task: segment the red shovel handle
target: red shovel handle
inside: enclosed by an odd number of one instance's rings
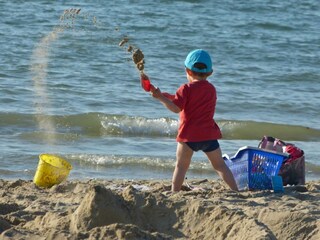
[[[147,75],[146,75],[142,73],[140,76],[140,80],[142,88],[147,92],[149,92],[154,89],[155,89],[153,85],[151,83]]]

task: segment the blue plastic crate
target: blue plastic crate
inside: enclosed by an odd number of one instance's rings
[[[272,176],[276,176],[279,171],[283,161],[289,156],[283,153],[278,153],[273,151],[252,147],[245,146],[239,149],[237,153],[230,159],[228,155],[224,154],[223,157],[234,176],[236,182],[238,186],[239,190],[241,190],[247,187],[252,190],[256,189],[263,190],[268,189],[272,189]]]
[[[224,154],[223,157],[231,171],[234,177],[237,184],[239,190],[242,190],[248,187],[249,178],[248,171],[248,151],[243,151],[242,152],[241,147],[234,157],[230,158],[227,154]]]

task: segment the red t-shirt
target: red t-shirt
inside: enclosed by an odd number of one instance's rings
[[[196,142],[210,140],[220,139],[222,135],[220,130],[213,118],[214,116],[217,97],[215,87],[210,83],[206,80],[202,80],[182,85],[177,91],[173,100],[172,99],[173,103],[177,105],[181,109],[180,116],[180,121],[178,133],[176,140],[179,142]]]

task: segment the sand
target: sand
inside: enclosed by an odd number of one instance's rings
[[[137,69],[138,69],[141,74],[143,74],[144,70],[145,61],[143,52],[138,48],[132,45],[128,45],[127,50],[128,53],[129,51],[132,55],[132,60],[134,64],[135,64]],[[123,47],[127,45],[130,39],[128,37],[124,37],[119,43],[118,45],[121,47]]]
[[[162,180],[144,181],[109,181],[105,180],[67,181],[48,189],[39,188],[31,181],[20,180],[12,181],[0,180],[1,187],[0,192],[0,239],[139,239],[315,239],[320,239],[320,181],[312,181],[303,186],[295,186],[285,187],[285,193],[273,193],[273,191],[251,191],[235,192],[227,189],[226,185],[220,180],[196,180],[187,182],[193,187],[192,191],[186,186],[178,193],[169,192],[171,182]]]

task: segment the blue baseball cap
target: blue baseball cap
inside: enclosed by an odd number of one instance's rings
[[[185,63],[185,67],[195,72],[205,73],[209,73],[213,71],[212,66],[212,61],[210,55],[204,50],[200,49],[196,49],[196,50],[191,51],[186,58]],[[201,69],[196,67],[195,64],[197,63],[201,63],[205,65],[207,67]]]

